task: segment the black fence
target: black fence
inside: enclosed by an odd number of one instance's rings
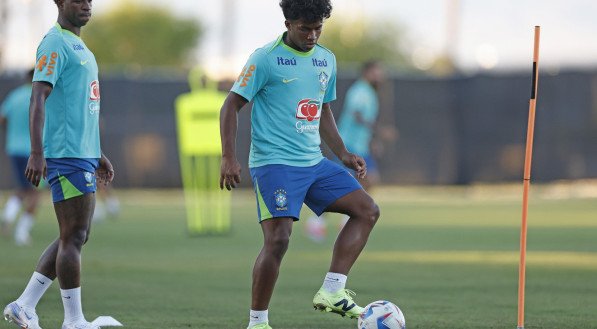
[[[395,78],[388,80],[381,92],[381,124],[397,128],[398,138],[392,141],[385,141],[378,159],[383,184],[467,184],[475,182],[519,181],[522,175],[530,88],[530,73],[501,75],[482,75],[444,79],[426,78]],[[106,78],[101,81],[102,103],[102,148],[111,159],[117,171],[115,186],[120,187],[181,187],[173,102],[178,95],[190,91],[186,81],[161,81]],[[597,177],[597,71],[583,70],[540,76],[533,164],[533,181],[546,181]],[[245,166],[243,171],[244,185],[249,187],[246,164],[248,155],[250,128],[250,110],[243,109],[239,119],[238,158]],[[5,154],[0,154],[0,189],[12,186],[12,172]],[[355,79],[341,77],[338,82],[338,99],[333,105],[335,114],[340,115],[345,91]],[[18,79],[0,79],[0,100],[19,83]],[[4,144],[4,134],[1,133],[0,143]]]

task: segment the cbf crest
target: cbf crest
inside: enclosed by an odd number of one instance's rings
[[[329,76],[323,71],[319,74],[319,76],[320,88],[322,92],[326,90],[328,85]]]
[[[93,185],[93,182],[94,174],[90,172],[85,172],[84,175],[84,177],[87,183],[86,186],[88,186],[88,187]]]
[[[274,192],[274,193],[276,208],[277,206],[276,210],[287,210],[287,194],[285,190],[283,189],[279,189]]]

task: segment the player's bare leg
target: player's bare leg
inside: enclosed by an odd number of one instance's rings
[[[288,248],[290,236],[292,231],[293,219],[289,218],[275,218],[260,222],[264,236],[264,243],[260,253],[256,260],[253,271],[252,299],[251,310],[267,310],[279,272],[279,269],[284,255]]]
[[[366,244],[371,231],[376,223],[380,215],[379,208],[372,199],[365,191],[361,189],[350,193],[339,199],[327,208],[325,212],[335,212],[348,215],[350,218],[342,230],[339,234],[334,247],[332,259],[330,267],[330,272],[339,273],[347,275]]]
[[[348,273],[367,242],[370,233],[379,217],[379,208],[367,193],[363,190],[359,189],[348,194],[339,199],[327,208],[326,211],[342,213],[351,217],[341,231],[336,241],[329,271],[326,275],[322,286],[313,299],[313,306],[318,310],[335,313],[352,318],[357,318],[364,310],[353,301],[354,292],[345,288]]]
[[[92,192],[83,195],[55,203],[54,208],[59,224],[60,234],[59,243],[56,260],[56,272],[60,285],[61,289],[72,289],[80,286],[80,256],[82,247],[88,239],[89,235],[91,220],[95,205],[95,196]]]
[[[40,273],[53,281],[56,277],[56,259],[58,251],[59,243],[60,239],[58,238],[49,245],[42,254],[39,260],[36,268],[36,272]]]
[[[56,274],[60,285],[60,289],[64,308],[64,316],[63,329],[78,328],[96,328],[87,322],[83,314],[81,302],[80,268],[81,266],[81,252],[82,246],[88,241],[91,222],[95,205],[95,193],[86,193],[86,194],[58,202],[54,203],[55,212],[58,219],[60,232],[56,261]]]

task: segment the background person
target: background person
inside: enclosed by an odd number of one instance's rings
[[[29,109],[32,86],[31,81],[33,77],[33,68],[26,74],[26,82],[9,93],[6,98],[0,106],[0,125],[6,126],[6,146],[5,151],[12,163],[14,177],[17,184],[17,189],[8,199],[4,207],[0,227],[2,233],[8,235],[12,224],[18,219],[14,232],[15,243],[20,246],[31,244],[30,232],[33,226],[39,200],[39,191],[25,178],[25,171],[30,151],[29,122]]]

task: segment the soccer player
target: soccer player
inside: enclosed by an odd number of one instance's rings
[[[251,144],[249,165],[257,201],[258,219],[264,235],[264,243],[253,270],[252,298],[248,329],[269,329],[268,308],[283,257],[288,247],[294,221],[298,220],[303,201],[318,215],[324,212],[336,212],[349,215],[350,219],[339,235],[335,244],[329,272],[325,276],[323,284],[313,299],[313,306],[318,309],[355,318],[364,310],[353,301],[354,293],[345,288],[348,273],[364,247],[379,216],[378,206],[344,167],[324,158],[320,148],[320,136],[347,168],[353,169],[359,178],[366,176],[366,165],[364,159],[348,151],[338,133],[329,103],[336,98],[336,61],[332,52],[317,43],[323,27],[324,20],[330,16],[332,8],[330,0],[281,0],[280,4],[285,18],[286,31],[274,41],[255,51],[251,56],[224,103],[221,112],[222,157],[220,187],[230,190],[240,183],[240,166],[235,154],[235,143],[237,132],[237,113],[248,101],[253,101]]]
[[[342,113],[338,122],[338,131],[348,150],[363,157],[367,166],[367,176],[358,180],[368,193],[372,186],[378,183],[380,179],[376,162],[370,151],[370,147],[374,133],[379,110],[379,102],[377,92],[384,78],[384,72],[380,62],[371,59],[363,64],[360,77],[347,91]],[[308,237],[315,242],[320,242],[325,239],[326,227],[324,216],[313,216],[307,219],[306,228]],[[344,217],[341,227],[348,218]]]
[[[27,82],[9,93],[7,97],[0,107],[0,125],[6,125],[6,152],[13,165],[15,179],[18,184],[17,191],[7,201],[0,226],[3,233],[8,233],[9,227],[19,217],[14,232],[14,238],[17,245],[22,246],[30,244],[30,231],[33,226],[39,198],[39,193],[35,187],[26,180],[25,173],[26,166],[30,150],[29,127],[29,106],[32,87],[31,82],[34,70],[30,70],[27,75]],[[21,208],[24,208],[20,215]]]
[[[361,76],[347,91],[342,113],[338,122],[338,130],[348,150],[363,157],[367,165],[367,176],[359,180],[364,189],[368,191],[374,185],[379,182],[379,174],[375,160],[371,154],[370,147],[375,130],[379,109],[379,101],[377,93],[381,84],[384,79],[384,72],[380,62],[373,60],[364,63],[361,72]]]
[[[98,118],[100,109],[100,98],[97,64],[93,55],[79,36],[81,28],[91,19],[92,0],[55,0],[58,10],[58,20],[41,42],[37,51],[37,64],[33,80],[30,111],[31,151],[26,170],[26,177],[36,187],[42,178],[47,176],[50,186],[59,228],[59,238],[52,242],[43,253],[29,282],[20,297],[4,309],[5,318],[24,328],[40,328],[35,308],[40,299],[54,279],[58,278],[64,309],[64,318],[62,329],[78,329],[99,328],[86,321],[82,311],[80,275],[81,249],[88,239],[95,202],[96,176],[99,183],[109,183],[113,179],[114,173],[111,163],[100,151]]]

